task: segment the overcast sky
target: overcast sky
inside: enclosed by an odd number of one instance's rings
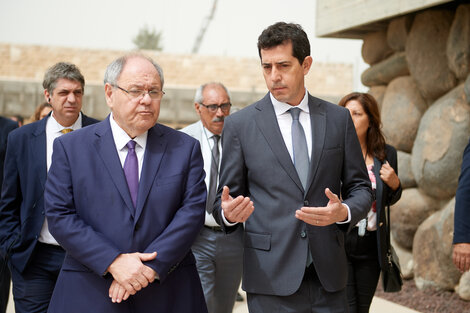
[[[117,0],[85,0],[75,1],[53,0],[0,0],[0,42],[89,48],[126,50],[134,48],[132,39],[144,25],[162,32],[163,37],[162,41],[163,51],[170,53],[190,53],[203,23],[211,10],[213,0],[135,0],[131,1]],[[324,39],[315,38],[315,0],[218,0],[217,8],[199,50],[199,54],[253,57],[258,57],[256,45],[257,38],[264,28],[278,21],[294,22],[301,24],[310,37],[313,61],[350,63],[355,65],[355,80],[366,67],[361,58],[362,40]],[[355,87],[360,87],[356,80]]]

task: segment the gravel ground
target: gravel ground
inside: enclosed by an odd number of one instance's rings
[[[436,312],[443,313],[457,313],[470,312],[470,302],[465,301],[460,299],[456,293],[448,291],[433,291],[429,290],[425,291],[418,290],[415,285],[414,280],[405,280],[401,291],[397,293],[384,293],[380,281],[375,295],[376,296],[412,309],[424,313],[432,313]]]

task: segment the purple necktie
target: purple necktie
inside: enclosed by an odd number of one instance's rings
[[[130,140],[126,145],[128,149],[128,153],[124,163],[124,167],[123,167],[127,182],[134,207],[136,207],[136,205],[138,190],[139,181],[138,176],[138,161],[135,149],[136,141]]]

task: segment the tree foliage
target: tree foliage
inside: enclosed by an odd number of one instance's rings
[[[139,31],[137,35],[134,37],[133,42],[136,48],[140,50],[144,49],[161,51],[163,48],[161,44],[162,33],[155,30],[155,28],[150,29],[147,25],[144,25]]]

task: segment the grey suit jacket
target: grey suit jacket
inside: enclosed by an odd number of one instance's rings
[[[220,179],[215,217],[223,225],[221,217],[220,196],[224,185],[228,186],[232,197],[240,195],[249,196],[254,203],[255,209],[245,224],[243,289],[251,293],[286,296],[293,294],[300,286],[305,271],[309,244],[314,265],[322,285],[327,291],[337,291],[345,287],[347,279],[347,262],[344,247],[344,237],[347,231],[366,215],[371,205],[372,198],[369,179],[353,123],[348,110],[309,95],[309,106],[312,129],[312,149],[308,188],[304,191],[279,129],[273,106],[268,93],[264,98],[246,108],[227,117],[222,135],[223,155],[221,163]],[[349,206],[351,214],[351,222],[346,224],[335,224],[323,227],[309,225],[295,218],[295,211],[303,206],[327,206],[328,200],[324,191],[327,186],[337,195],[341,195],[344,202]],[[227,232],[231,231],[230,227],[223,226]]]

